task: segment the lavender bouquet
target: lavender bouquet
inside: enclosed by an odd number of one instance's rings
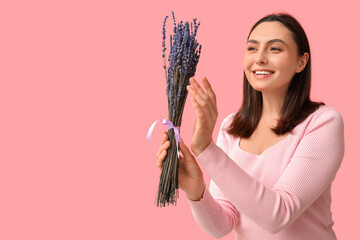
[[[163,163],[161,173],[157,198],[157,207],[163,207],[170,204],[175,205],[178,198],[178,180],[179,158],[179,133],[183,111],[188,92],[186,88],[189,83],[189,79],[195,75],[196,69],[199,59],[201,51],[201,47],[195,38],[200,25],[195,18],[192,22],[184,22],[176,23],[174,12],[171,13],[174,21],[173,35],[170,35],[170,51],[168,59],[169,63],[168,68],[167,65],[165,55],[166,48],[165,43],[166,36],[165,31],[165,27],[168,16],[165,17],[163,24],[163,39],[162,46],[164,65],[166,80],[166,91],[168,102],[168,118],[175,128],[169,128],[168,133],[168,138],[171,144]]]

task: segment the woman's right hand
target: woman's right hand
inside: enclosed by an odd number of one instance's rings
[[[202,198],[204,191],[205,187],[205,183],[203,178],[203,174],[195,158],[190,151],[183,141],[182,139],[180,143],[179,142],[181,152],[179,162],[179,188],[183,190],[187,195],[188,198],[193,201],[198,201]],[[163,133],[160,147],[156,155],[157,161],[157,166],[161,169],[164,160],[167,153],[167,150],[170,146],[170,141],[168,141],[168,136],[165,130]]]

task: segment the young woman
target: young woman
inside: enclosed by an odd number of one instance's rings
[[[212,236],[219,238],[235,229],[236,239],[259,240],[336,239],[331,212],[331,185],[343,159],[344,151],[344,131],[342,116],[333,108],[310,100],[311,58],[308,40],[303,29],[296,19],[287,14],[272,14],[261,19],[254,25],[249,34],[244,59],[243,103],[238,112],[230,114],[222,122],[216,145],[213,141],[212,134],[218,116],[215,94],[206,78],[202,80],[205,90],[203,90],[193,77],[187,89],[191,95],[191,101],[196,114],[196,119],[191,146],[192,154],[182,140],[180,144],[181,151],[179,175],[179,187],[186,192],[194,217],[199,225]],[[164,131],[161,147],[156,156],[160,167],[170,144]],[[212,179],[208,190],[205,185],[202,172],[198,162]]]

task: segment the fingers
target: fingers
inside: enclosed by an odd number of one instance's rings
[[[170,146],[170,141],[165,141],[160,147],[156,155],[156,158],[160,158],[158,157],[165,151],[166,153],[166,151]]]
[[[202,81],[206,90],[206,94],[204,91],[194,78],[191,78],[190,81],[191,85],[188,86],[187,89],[195,100],[202,106],[208,105],[210,109],[208,109],[217,113],[216,100],[216,96],[208,80],[204,77]]]
[[[188,148],[185,144],[183,140],[179,143],[181,152],[185,160],[188,159],[192,159],[193,157],[193,156]]]
[[[206,77],[205,76],[202,80],[204,86],[206,90],[207,94],[212,102],[213,106],[213,108],[217,110],[216,103],[216,97],[215,93],[212,88],[209,81],[208,81]]]
[[[196,80],[192,78],[191,81],[192,85],[187,86],[187,89],[192,96],[191,101],[193,106],[196,113],[197,118],[204,119],[216,119],[217,117],[217,111],[216,104],[214,107],[215,101],[215,99],[211,100],[210,96],[204,93],[200,86],[196,82]],[[208,83],[207,87],[211,88],[209,84]],[[202,94],[205,94],[205,97],[202,96]]]
[[[157,160],[157,164],[158,168],[162,168],[162,165],[167,153],[166,150],[163,150],[159,156]]]
[[[165,132],[164,130],[163,134],[160,147],[156,155],[157,161],[157,165],[160,169],[162,166],[163,160],[164,160],[167,153],[167,149],[170,147],[170,141],[168,141],[168,138],[166,130]]]
[[[195,91],[195,92],[199,93],[202,98],[206,98],[206,93],[204,91],[195,79],[196,78],[191,77],[193,78],[190,78],[190,83],[193,88]]]
[[[205,109],[209,107],[208,104],[207,100],[208,100],[206,93],[204,92],[200,86],[193,77],[190,80],[191,85],[188,85],[187,88],[188,92],[191,94],[192,98],[192,100],[191,98],[194,107],[196,108],[200,107],[205,108],[202,110],[207,111],[211,109]]]
[[[200,118],[205,118],[211,114],[211,111],[209,107],[207,102],[202,99],[199,95],[199,94],[194,93],[194,95],[192,95],[191,102],[193,106],[196,113],[196,116]]]
[[[162,146],[166,141],[167,139],[168,141],[168,138],[167,131],[163,131],[161,143]]]

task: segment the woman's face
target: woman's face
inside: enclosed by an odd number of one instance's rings
[[[244,56],[244,68],[245,74],[251,86],[257,91],[280,94],[282,93],[286,93],[291,80],[295,74],[295,73],[300,72],[305,68],[308,57],[306,52],[303,57],[299,57],[296,43],[293,38],[291,32],[283,25],[279,22],[276,21],[272,22],[264,22],[258,25],[251,33],[248,40],[246,50]]]

